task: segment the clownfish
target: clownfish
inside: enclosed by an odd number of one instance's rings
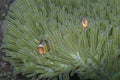
[[[82,21],[82,28],[86,28],[88,26],[88,22],[86,18],[83,18]]]
[[[48,50],[49,52],[50,48],[48,43],[49,42],[43,39],[41,39],[39,45],[38,46],[38,50],[40,54],[45,54]]]

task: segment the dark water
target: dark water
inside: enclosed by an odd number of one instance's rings
[[[4,23],[3,23],[5,19],[6,14],[7,15],[9,8],[10,4],[15,0],[0,0],[0,80],[11,80],[12,78],[12,70],[11,72],[12,68],[8,62],[4,61],[5,53],[1,47],[2,45],[2,41],[4,37],[3,35],[4,29]],[[15,78],[13,79],[15,80]]]

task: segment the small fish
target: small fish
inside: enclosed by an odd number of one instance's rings
[[[86,18],[83,18],[82,21],[82,27],[85,28],[88,26],[88,22]]]
[[[48,50],[49,52],[50,48],[48,43],[49,42],[43,39],[42,40],[41,38],[40,43],[38,47],[38,50],[40,54],[45,54]]]
[[[39,44],[38,49],[39,53],[41,54],[45,54],[45,49],[43,45],[41,44]]]

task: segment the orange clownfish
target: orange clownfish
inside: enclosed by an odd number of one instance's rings
[[[88,22],[86,18],[83,18],[82,21],[82,27],[85,28],[88,26]]]
[[[41,43],[38,47],[38,50],[40,54],[44,54],[45,53],[45,49],[43,45]]]
[[[38,50],[40,54],[44,54],[51,49],[49,47],[48,41],[42,39],[41,41],[40,39],[40,43],[38,47]]]

